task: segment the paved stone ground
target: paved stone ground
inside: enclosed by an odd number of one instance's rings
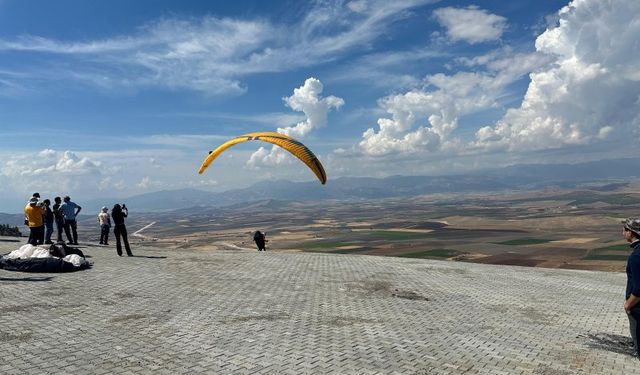
[[[70,373],[75,374],[190,374],[194,373],[283,374],[526,374],[556,375],[577,374],[639,374],[640,362],[629,356],[627,322],[621,306],[626,275],[617,273],[542,269],[368,256],[236,251],[176,251],[134,248],[137,258],[117,257],[113,248],[82,246],[94,264],[93,269],[67,274],[28,274],[0,270],[0,374]],[[18,247],[18,243],[0,242],[0,254]]]

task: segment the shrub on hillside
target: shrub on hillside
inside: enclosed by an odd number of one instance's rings
[[[10,236],[21,237],[22,235],[20,231],[17,226],[13,226],[13,227],[8,225],[0,224],[0,236]]]

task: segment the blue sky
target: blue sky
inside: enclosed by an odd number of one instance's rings
[[[255,141],[229,149],[203,176],[195,173],[208,151],[232,136],[254,131],[280,131],[303,141],[321,158],[330,179],[342,176],[366,176],[447,174],[517,163],[577,162],[628,155],[629,134],[638,135],[640,2],[634,1],[436,1],[432,0],[276,1],[55,1],[0,0],[0,187],[0,211],[18,209],[34,190],[49,195],[69,194],[80,200],[99,196],[119,197],[159,190],[186,188],[226,190],[268,179],[313,180],[311,172],[281,151]]]

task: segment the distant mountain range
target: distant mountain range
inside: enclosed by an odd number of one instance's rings
[[[213,207],[227,206],[239,203],[272,199],[288,201],[370,199],[414,196],[437,193],[495,192],[515,189],[532,190],[553,186],[564,188],[576,187],[589,182],[599,182],[603,185],[634,179],[640,177],[640,169],[628,167],[640,165],[640,157],[575,164],[520,165],[504,168],[487,170],[471,174],[443,176],[393,176],[385,178],[351,177],[343,177],[328,181],[327,185],[321,185],[317,181],[303,182],[294,182],[283,180],[260,182],[246,188],[214,193],[195,189],[187,189],[154,192],[130,197],[123,202],[139,211],[163,211],[187,208],[196,206]],[[90,212],[96,211],[107,202],[117,202],[107,199],[87,202],[83,205],[89,208]],[[632,177],[630,171],[636,173]]]
[[[112,207],[115,202],[126,203],[128,207],[139,212],[156,212],[197,207],[222,207],[241,203],[273,199],[285,201],[315,201],[329,199],[343,200],[356,199],[372,199],[415,196],[428,194],[443,193],[493,192],[511,190],[534,190],[552,186],[563,188],[579,187],[583,184],[596,182],[602,185],[596,189],[612,189],[618,187],[617,183],[631,180],[640,177],[640,158],[630,158],[574,164],[521,165],[460,175],[438,176],[393,176],[385,178],[343,177],[328,181],[327,185],[321,185],[317,181],[305,182],[294,182],[283,180],[259,182],[249,187],[221,192],[210,192],[194,189],[184,189],[169,191],[160,191],[133,196],[126,199],[103,199],[79,202],[83,207],[83,214],[98,212],[101,206]],[[22,222],[11,215],[12,221],[0,214],[0,223],[17,225]]]

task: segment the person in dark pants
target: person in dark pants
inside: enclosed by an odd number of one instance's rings
[[[267,242],[266,238],[266,234],[263,233],[259,231],[256,231],[254,235],[254,240],[258,249],[258,251],[266,251],[265,243]]]
[[[64,226],[64,214],[61,209],[61,203],[62,201],[60,197],[54,197],[54,204],[52,209],[54,216],[57,232],[57,242],[63,242],[63,235],[62,237]]]
[[[114,234],[116,238],[116,248],[118,256],[122,256],[121,236],[128,256],[133,256],[130,247],[128,240],[126,227],[124,221],[124,220],[128,215],[128,210],[125,205],[115,204],[112,210],[111,215],[114,225]]]
[[[78,205],[70,200],[70,196],[64,196],[64,202],[60,208],[64,215],[64,225],[65,233],[70,244],[78,245],[78,241],[77,226],[76,218],[82,208]]]
[[[53,234],[54,216],[52,209],[51,211],[50,204],[51,204],[49,199],[45,199],[43,202],[44,211],[45,213],[44,217],[45,231],[45,239],[44,244],[54,244],[51,240],[52,232]]]
[[[630,332],[633,340],[634,348],[634,355],[640,360],[640,350],[638,341],[640,337],[640,243],[640,218],[629,218],[623,221],[623,236],[630,244],[630,246],[633,250],[627,261],[626,271],[627,277],[627,281],[624,306],[624,309],[627,314],[630,324]]]
[[[42,206],[38,206],[38,198],[32,197],[27,205],[24,210],[25,217],[27,221],[27,225],[29,226],[30,232],[28,243],[34,246],[41,244],[44,237],[44,210]]]
[[[45,228],[46,220],[45,222],[46,216],[46,211],[44,205],[44,201],[38,201],[37,206],[39,208],[42,210],[42,216],[43,214],[42,223],[42,230],[38,232],[39,237],[38,238],[38,244],[43,244],[45,240]]]
[[[108,245],[108,237],[111,225],[111,221],[110,216],[108,212],[108,207],[102,207],[101,211],[98,215],[98,219],[101,229],[100,241],[99,243],[103,245]]]

